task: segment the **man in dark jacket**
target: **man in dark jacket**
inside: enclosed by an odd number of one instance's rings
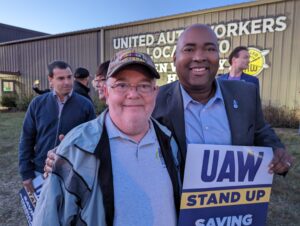
[[[62,61],[55,61],[48,66],[49,73],[48,78],[52,91],[36,97],[32,100],[25,115],[19,147],[19,171],[22,177],[24,187],[29,192],[33,192],[32,179],[40,173],[43,173],[44,164],[48,151],[59,144],[59,135],[68,133],[71,129],[80,124],[95,118],[95,114],[93,106],[91,102],[77,93],[73,92],[73,77],[71,67],[66,63]]]
[[[238,80],[255,84],[259,91],[259,81],[257,77],[249,75],[243,72],[245,70],[249,67],[250,57],[248,50],[248,48],[244,46],[239,46],[234,49],[230,54],[228,59],[231,66],[229,73],[221,75],[218,79],[223,80]]]
[[[74,91],[83,96],[87,98],[91,101],[92,101],[88,93],[90,92],[90,88],[88,87],[89,81],[89,72],[87,69],[80,67],[76,69],[74,75],[75,79],[74,84]]]
[[[245,82],[221,80],[215,79],[219,66],[219,57],[217,37],[211,28],[202,24],[195,24],[188,27],[181,35],[178,40],[175,54],[173,58],[179,80],[161,87],[157,96],[156,105],[153,115],[156,119],[172,131],[181,151],[182,159],[182,163],[186,161],[187,144],[212,144],[229,145],[262,146],[272,147],[274,152],[274,157],[269,166],[269,173],[284,173],[288,171],[292,164],[292,158],[270,126],[264,121],[259,94],[258,87],[251,83]],[[182,165],[182,173],[184,168],[183,163]]]

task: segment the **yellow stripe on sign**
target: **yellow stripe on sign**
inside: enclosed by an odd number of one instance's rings
[[[240,205],[262,203],[269,202],[270,198],[271,190],[270,186],[265,188],[247,188],[239,189],[223,190],[200,192],[186,192],[182,193],[181,202],[181,209],[188,209],[201,208],[216,207],[227,206]]]

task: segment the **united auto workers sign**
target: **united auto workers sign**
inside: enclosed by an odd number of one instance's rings
[[[172,57],[176,49],[176,43],[181,33],[183,32],[184,28],[174,30],[165,30],[155,33],[138,34],[122,37],[113,38],[112,42],[114,50],[119,50],[127,48],[137,48],[148,53],[154,61],[158,72],[165,77],[165,82],[168,83],[177,79],[175,68],[172,61]],[[214,31],[219,41],[219,50],[221,54],[226,54],[237,46],[231,46],[231,37],[244,36],[268,33],[281,32],[285,30],[287,26],[286,22],[287,18],[286,16],[279,16],[277,17],[273,17],[256,19],[211,25],[211,27]],[[269,53],[269,50],[263,50],[253,46],[255,51],[250,52],[250,57],[260,59],[252,63],[250,63],[247,73],[256,76],[265,68],[269,68],[264,57]],[[225,58],[221,58],[219,64],[220,64],[219,71],[229,67],[228,60]],[[256,54],[260,56],[253,56]]]

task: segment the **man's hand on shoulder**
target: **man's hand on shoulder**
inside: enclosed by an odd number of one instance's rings
[[[57,148],[53,149],[49,151],[48,151],[47,155],[47,159],[45,161],[44,172],[43,176],[45,180],[48,176],[48,174],[52,172],[54,163],[56,159],[57,156],[56,153],[55,154]]]
[[[45,161],[44,172],[43,176],[45,180],[48,176],[48,174],[52,172],[52,170],[54,163],[55,160],[57,155],[56,156],[56,151],[58,146],[53,149],[48,151],[46,160]],[[59,140],[62,141],[64,138],[65,137],[64,134],[60,134],[59,136]]]

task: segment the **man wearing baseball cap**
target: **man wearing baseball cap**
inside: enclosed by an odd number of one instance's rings
[[[179,208],[180,184],[178,150],[177,146],[169,130],[150,117],[155,105],[158,88],[156,81],[159,75],[149,55],[133,50],[125,50],[117,53],[109,65],[106,84],[104,91],[109,109],[104,112],[96,119],[79,126],[66,135],[57,151],[57,157],[53,168],[53,172],[46,180],[35,211],[33,225],[112,225],[116,226],[123,225],[138,226],[142,225],[173,226],[177,224],[177,215]]]
[[[89,82],[89,75],[90,77],[89,71],[85,68],[80,67],[76,69],[74,75],[75,80],[74,81],[74,91],[90,100],[92,103],[92,100],[89,95],[90,89],[88,86]]]

